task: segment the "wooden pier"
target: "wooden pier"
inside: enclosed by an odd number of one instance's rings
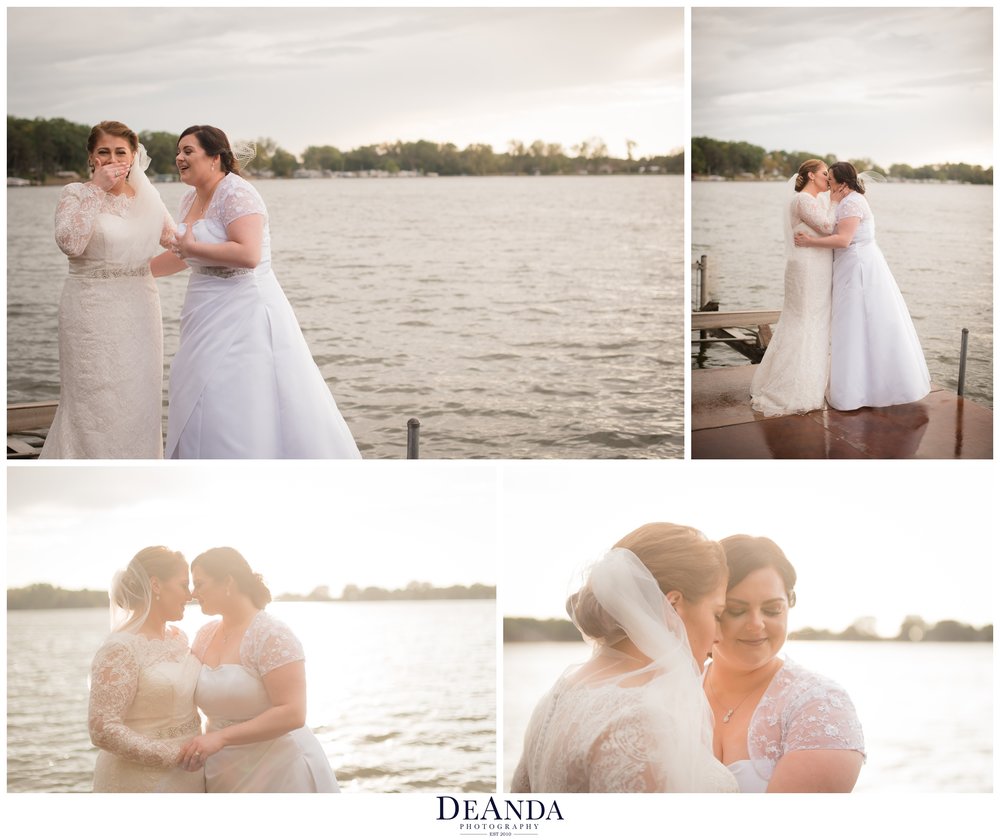
[[[691,458],[696,459],[882,459],[905,458],[934,459],[990,459],[993,455],[993,412],[935,384],[925,399],[905,405],[841,412],[829,408],[800,415],[766,417],[750,408],[750,383],[757,366],[746,364],[740,366],[691,370]]]

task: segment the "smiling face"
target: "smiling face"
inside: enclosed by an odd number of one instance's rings
[[[195,134],[190,134],[181,138],[178,143],[178,151],[175,160],[181,181],[187,185],[197,187],[207,183],[219,173],[219,156],[208,156]]]
[[[726,606],[726,595],[725,580],[722,580],[716,588],[697,601],[693,601],[680,597],[674,603],[674,607],[684,623],[693,655],[701,670],[713,650],[713,646],[719,639],[719,619]]]
[[[165,621],[178,621],[183,618],[185,605],[190,601],[191,597],[188,572],[186,566],[183,570],[169,577],[161,578],[153,576],[150,580],[154,596],[158,596],[160,600],[154,602],[159,608]]]
[[[127,168],[131,166],[134,157],[134,153],[128,140],[124,138],[102,133],[98,138],[95,144],[94,149],[90,154],[90,163],[96,169],[109,164],[121,164]]]
[[[775,658],[783,645],[787,634],[788,597],[781,577],[773,567],[764,567],[751,573],[727,592],[721,623],[721,640],[714,649],[714,657],[739,670],[752,671],[765,665]]]
[[[209,615],[215,615],[220,614],[229,597],[232,585],[229,578],[218,580],[207,574],[199,565],[192,567],[193,596],[199,603],[204,614]]]

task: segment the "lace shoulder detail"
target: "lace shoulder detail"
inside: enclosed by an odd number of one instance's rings
[[[787,659],[762,698],[754,714],[748,733],[748,747],[750,755],[762,777],[769,778],[777,761],[786,753],[797,750],[820,749],[839,749],[856,751],[865,756],[863,731],[855,709],[846,691],[833,680],[810,671]]]
[[[243,178],[230,172],[217,187],[217,194],[214,198],[209,209],[209,215],[221,222],[225,228],[235,220],[244,216],[258,214],[267,217],[266,206],[255,188]]]
[[[245,634],[241,645],[240,656],[242,663],[262,677],[281,666],[305,659],[301,643],[286,624],[262,610],[252,621]]]
[[[135,698],[142,669],[162,658],[172,658],[177,655],[180,640],[174,637],[162,642],[152,642],[134,634],[120,633],[111,635],[94,656],[91,671],[91,684],[88,715],[88,726],[92,742],[95,746],[134,762],[149,766],[170,767],[175,765],[179,756],[178,746],[139,734],[128,726],[124,720]],[[182,651],[187,652],[186,639],[183,639]]]
[[[648,728],[642,706],[635,704],[626,704],[621,706],[607,726],[596,738],[589,751],[590,781],[590,790],[599,792],[620,793],[662,792],[669,790],[668,781],[650,759],[646,735]]]
[[[793,221],[800,220],[818,233],[824,235],[832,234],[834,227],[833,215],[828,203],[822,202],[805,191],[796,194],[792,204]]]
[[[208,623],[200,628],[196,634],[194,642],[191,647],[192,652],[199,661],[203,661],[205,652],[214,637],[220,623],[219,619]]]
[[[854,217],[864,219],[870,215],[870,210],[866,201],[862,195],[856,192],[852,192],[839,203],[836,212],[836,221]]]

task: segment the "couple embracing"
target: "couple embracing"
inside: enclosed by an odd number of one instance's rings
[[[94,792],[193,793],[339,792],[337,781],[317,738],[305,724],[306,696],[304,656],[301,644],[289,628],[264,610],[271,596],[260,575],[232,548],[214,548],[196,557],[190,567],[193,595],[205,614],[221,616],[200,629],[191,648],[182,630],[168,623],[180,620],[191,597],[188,565],[181,554],[158,545],[141,550],[123,571],[116,574],[111,587],[112,632],[93,658],[88,719],[91,740],[99,749],[94,775]],[[202,732],[199,707],[207,718],[206,732]]]
[[[64,188],[55,216],[55,241],[69,259],[69,272],[59,306],[60,401],[41,458],[162,458],[164,453],[162,426],[163,333],[156,277],[192,269],[180,321],[180,342],[171,367],[166,452],[167,458],[360,458],[359,450],[310,352],[293,311],[272,270],[268,213],[259,193],[242,175],[240,158],[220,128],[198,124],[181,131],[175,162],[180,180],[191,189],[181,199],[177,225],[144,172],[150,161],[135,132],[119,121],[105,121],[93,126],[86,144],[92,179]],[[242,153],[244,163],[254,156],[249,148]]]
[[[923,353],[902,295],[875,238],[875,217],[866,199],[864,180],[850,163],[838,162],[828,168],[822,160],[806,160],[789,184],[795,189],[784,211],[786,254],[783,309],[772,340],[751,382],[752,409],[769,416],[808,412],[829,406],[841,411],[909,403],[922,399],[930,392],[930,376]]]
[[[852,790],[865,757],[862,729],[850,699],[841,686],[779,654],[786,637],[788,611],[795,603],[796,572],[779,547],[767,538],[736,535],[714,543],[694,528],[668,523],[650,523],[631,532],[590,568],[585,584],[568,600],[567,609],[580,632],[593,643],[593,655],[585,664],[569,669],[538,704],[528,725],[522,756],[513,777],[512,792],[844,792]]]

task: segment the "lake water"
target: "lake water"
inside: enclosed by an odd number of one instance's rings
[[[993,649],[991,644],[817,642],[789,640],[783,651],[802,665],[834,679],[848,691],[860,717],[865,736],[867,759],[855,788],[856,792],[990,792],[993,788]],[[504,787],[507,791],[522,748],[524,732],[535,704],[566,668],[589,658],[590,647],[582,643],[504,644]]]
[[[281,180],[255,182],[269,208],[275,271],[298,316],[311,349],[365,457],[404,457],[407,419],[420,418],[422,457],[524,458],[683,457],[683,181],[680,176]],[[8,189],[8,402],[51,400],[58,397],[57,309],[67,263],[53,242],[53,216],[60,188]],[[176,347],[186,273],[160,281],[165,343],[165,376]],[[173,213],[186,186],[157,185]]]
[[[934,382],[953,390],[957,388],[962,327],[970,329],[965,396],[992,408],[993,394],[993,192],[991,187],[970,185],[898,184],[874,184],[866,195],[876,217],[876,237],[910,310]],[[692,260],[708,255],[710,283],[722,310],[781,309],[783,295],[784,243],[780,219],[788,186],[783,183],[696,182],[692,184]],[[747,363],[734,351],[716,346],[708,352],[708,367]],[[697,308],[697,288],[691,298]]]
[[[374,603],[274,603],[267,608],[290,625],[306,648],[308,724],[319,738],[344,792],[493,792],[496,784],[496,708],[495,601],[378,602]],[[107,633],[107,611],[91,610],[9,611],[7,633],[7,791],[89,791],[97,750],[90,743],[87,727],[88,678],[91,659]],[[191,637],[208,620],[195,605],[180,624]]]

